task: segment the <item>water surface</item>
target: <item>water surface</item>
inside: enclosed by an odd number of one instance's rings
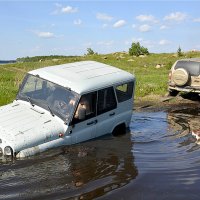
[[[114,137],[110,135],[91,141],[74,146],[56,149],[49,151],[37,156],[22,160],[0,160],[0,199],[90,199],[151,199],[199,199],[200,171],[200,146],[195,138],[191,133],[200,129],[200,117],[197,109],[186,109],[176,110],[172,112],[134,112],[132,118],[129,131],[124,135]]]

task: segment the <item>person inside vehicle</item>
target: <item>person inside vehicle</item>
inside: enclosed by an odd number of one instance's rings
[[[57,87],[52,94],[47,100],[48,104],[52,107],[51,108],[63,115],[69,115],[69,112],[71,112],[71,108],[75,105],[75,101],[70,95],[69,97],[65,89],[61,88]]]
[[[90,113],[90,109],[89,102],[87,98],[83,96],[80,101],[79,103],[76,111],[74,117],[76,119],[82,120],[85,119],[86,115],[88,115]]]

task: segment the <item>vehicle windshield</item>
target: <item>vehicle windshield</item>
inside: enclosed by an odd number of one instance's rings
[[[37,105],[49,111],[52,115],[56,115],[62,119],[67,123],[69,123],[69,121],[72,115],[75,108],[75,106],[80,96],[76,93],[67,88],[61,86],[39,77],[28,74],[24,79],[24,80],[20,89],[17,96],[17,99],[24,100],[30,102],[32,106]]]

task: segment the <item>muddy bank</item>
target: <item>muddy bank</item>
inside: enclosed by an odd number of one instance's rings
[[[200,109],[200,96],[197,94],[181,94],[181,95],[174,97],[166,95],[167,96],[145,96],[147,97],[139,98],[135,99],[134,106],[134,110],[138,111],[142,110],[157,111],[170,111],[174,109],[179,109],[192,108],[196,107],[194,108]]]

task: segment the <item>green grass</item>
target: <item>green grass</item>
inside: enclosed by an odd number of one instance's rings
[[[177,59],[197,57],[200,57],[200,53],[196,52],[191,52],[186,54],[180,58],[175,57],[173,54],[151,54],[143,58],[139,57],[132,57],[125,53],[117,53],[102,55],[97,55],[77,57],[65,57],[58,59],[53,59],[50,57],[46,57],[40,61],[36,61],[12,64],[0,65],[0,106],[11,102],[14,100],[18,90],[19,85],[24,77],[25,73],[31,70],[43,67],[73,62],[87,60],[92,60],[115,66],[119,68],[135,74],[136,78],[136,89],[135,98],[146,97],[153,95],[159,95],[161,96],[167,94],[167,88],[168,74],[170,69],[172,65]],[[164,66],[158,69],[155,68],[158,63]],[[127,61],[131,59],[135,61]]]

